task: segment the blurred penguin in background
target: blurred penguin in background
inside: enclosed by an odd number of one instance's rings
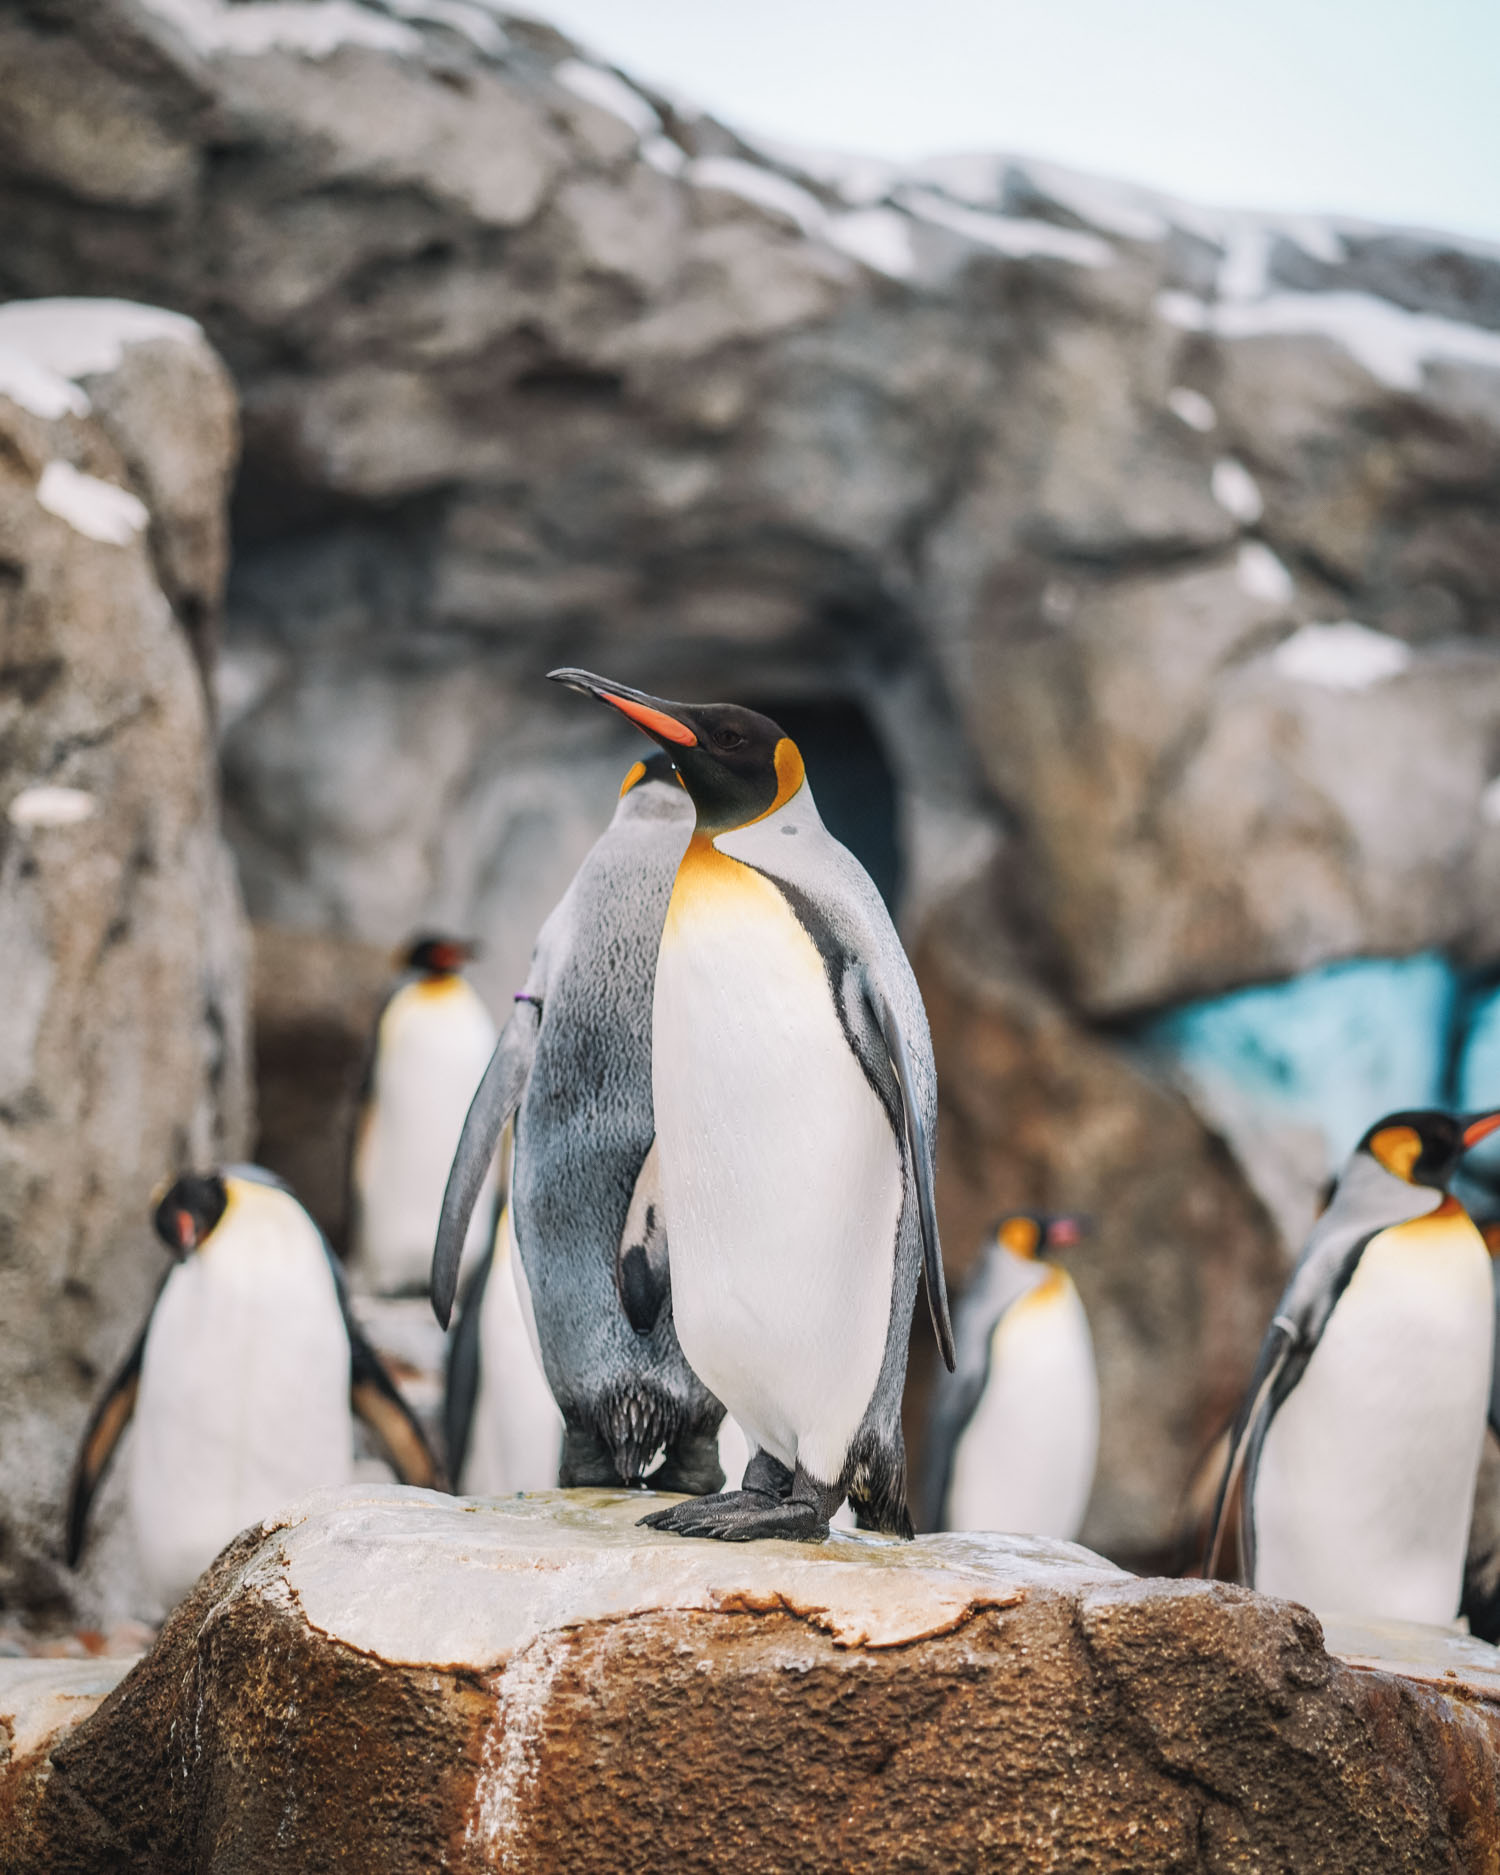
[[[1431,1110],[1393,1113],[1370,1128],[1351,1157],[1327,1208],[1316,1224],[1273,1318],[1233,1430],[1204,1573],[1215,1575],[1237,1510],[1241,1576],[1250,1586],[1327,1612],[1443,1625],[1459,1613],[1475,1486],[1487,1416],[1494,1416],[1495,1293],[1489,1248],[1450,1187],[1464,1154],[1500,1127],[1500,1112],[1458,1117]]]
[[[693,808],[664,754],[629,768],[612,819],[539,933],[528,977],[469,1112],[451,1172],[432,1268],[432,1300],[440,1323],[448,1324],[470,1212],[507,1120],[515,1114],[509,1227],[516,1250],[513,1287],[533,1328],[548,1382],[565,1422],[562,1462],[555,1481],[567,1486],[642,1484],[698,1495],[722,1482],[716,1441],[723,1409],[685,1359],[675,1328],[652,1102],[651,1034],[653,979],[673,878],[693,826]],[[472,1413],[471,1442],[480,1440],[479,1419],[512,1411],[517,1369],[495,1370],[482,1326],[473,1345],[477,1378],[468,1353],[449,1370],[453,1423]],[[510,1304],[497,1266],[486,1289]]]
[[[479,1259],[465,1285],[449,1347],[446,1375],[444,1423],[448,1463],[455,1489],[467,1495],[495,1496],[554,1487],[558,1481],[564,1423],[545,1377],[526,1277],[516,1251],[508,1206],[504,1208],[491,1246]]]
[[[1098,1385],[1091,1336],[1081,1300],[1068,1272],[1047,1260],[1050,1252],[1079,1242],[1081,1223],[1072,1217],[1017,1212],[1000,1221],[954,1312],[957,1371],[936,1381],[924,1469],[923,1528],[961,1531],[984,1530],[1073,1539],[1082,1525],[1093,1482],[1099,1435]]]
[[[179,1601],[220,1550],[241,1530],[274,1515],[314,1487],[346,1484],[354,1477],[356,1416],[365,1423],[402,1483],[434,1487],[443,1481],[419,1426],[350,1314],[341,1273],[317,1226],[283,1183],[257,1167],[237,1166],[177,1179],[155,1210],[154,1227],[174,1259],[139,1336],[90,1420],[72,1480],[67,1507],[66,1552],[70,1567],[81,1557],[91,1505],[126,1426],[134,1424],[128,1453],[127,1510],[146,1581],[167,1608]]]
[[[379,1294],[422,1293],[426,1286],[446,1181],[471,1100],[494,1050],[498,1031],[489,1010],[461,972],[475,953],[472,943],[429,934],[413,941],[402,958],[403,975],[376,1017],[355,1124],[349,1174],[349,1269],[361,1284]],[[465,1266],[491,1246],[497,1211],[497,1175],[493,1158],[475,1202],[463,1249]]]

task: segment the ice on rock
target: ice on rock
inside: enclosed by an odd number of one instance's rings
[[[1403,673],[1413,658],[1406,642],[1351,620],[1306,625],[1280,644],[1270,659],[1278,674],[1294,681],[1340,691],[1359,692]]]

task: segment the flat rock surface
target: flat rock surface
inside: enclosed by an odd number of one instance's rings
[[[282,1524],[244,1533],[211,1568],[149,1653],[88,1718],[67,1727],[67,1700],[96,1698],[119,1663],[17,1663],[14,1669],[28,1738],[54,1741],[0,1788],[0,1870],[11,1875],[107,1870],[224,1875],[325,1871],[860,1870],[1337,1871],[1494,1869],[1500,1850],[1500,1710],[1491,1650],[1447,1632],[1334,1628],[1358,1666],[1334,1658],[1308,1611],[1218,1584],[1135,1579],[1074,1547],[992,1536],[717,1546],[637,1530],[649,1496],[584,1492],[474,1501],[382,1486],[306,1499]]]

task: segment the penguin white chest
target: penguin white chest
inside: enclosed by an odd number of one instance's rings
[[[480,1327],[480,1380],[473,1427],[460,1488],[469,1495],[494,1495],[554,1488],[557,1480],[564,1424],[543,1372],[529,1296],[507,1209],[500,1222],[493,1263],[483,1297]]]
[[[1456,1614],[1490,1383],[1494,1304],[1489,1256],[1477,1232],[1461,1210],[1445,1208],[1429,1217],[1381,1233],[1367,1246],[1300,1379],[1267,1429],[1254,1488],[1255,1587],[1327,1610],[1434,1623],[1449,1623]]]
[[[231,1537],[317,1486],[348,1482],[353,1463],[349,1346],[333,1277],[317,1230],[291,1197],[268,1187],[236,1183],[226,1215],[202,1249],[173,1271],[156,1306],[145,1346],[131,1447],[128,1492],[132,1523],[146,1576],[168,1606],[176,1602]]]
[[[372,1091],[356,1153],[355,1176],[360,1208],[355,1260],[366,1281],[382,1292],[426,1287],[445,1185],[468,1108],[495,1045],[496,1029],[486,1007],[462,977],[408,984],[391,999],[380,1020]],[[487,1241],[494,1219],[495,1171],[492,1165],[474,1210],[464,1254],[471,1256]]]
[[[1066,1273],[1056,1269],[1006,1311],[992,1333],[989,1372],[983,1394],[955,1449],[943,1527],[955,1530],[987,1530],[1073,1539],[1081,1526],[1093,1481],[1099,1430],[1098,1388],[1091,1339],[1081,1300]]]
[[[836,1479],[875,1389],[888,1333],[903,1175],[893,1126],[843,1033],[822,958],[781,893],[768,878],[696,841],[682,865],[664,932],[654,989],[653,1092],[667,1217],[675,1325],[687,1360],[757,1442],[788,1466],[801,1462],[821,1481]]]

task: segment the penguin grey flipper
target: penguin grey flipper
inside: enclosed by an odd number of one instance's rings
[[[120,1439],[133,1414],[139,1388],[143,1356],[156,1299],[130,1351],[89,1419],[70,1483],[65,1520],[65,1557],[69,1568],[76,1568],[83,1550],[88,1514]]]
[[[444,1405],[444,1432],[448,1473],[453,1489],[458,1490],[468,1452],[480,1384],[482,1308],[496,1253],[495,1236],[477,1261],[460,1297],[458,1319],[449,1346],[446,1363]]]
[[[643,1336],[651,1334],[671,1291],[667,1236],[661,1199],[658,1150],[654,1137],[638,1174],[617,1253],[616,1282],[623,1308],[633,1330]]]
[[[350,1403],[353,1411],[374,1436],[401,1483],[436,1490],[446,1489],[446,1480],[421,1427],[375,1350],[346,1314],[350,1337],[351,1369]]]
[[[459,1268],[473,1208],[506,1125],[519,1105],[535,1053],[540,1019],[540,996],[527,993],[518,999],[469,1108],[444,1195],[432,1267],[431,1300],[439,1322],[446,1329],[450,1321]]]
[[[916,1186],[923,1247],[923,1272],[932,1325],[945,1366],[950,1373],[955,1369],[955,1347],[937,1222],[934,1182],[934,1154],[925,1128],[909,1051],[899,1022],[886,994],[864,973],[865,994],[886,1045],[900,1090],[906,1135],[907,1162]]]
[[[1289,1392],[1313,1350],[1309,1347],[1299,1349],[1296,1323],[1280,1315],[1274,1318],[1261,1347],[1248,1389],[1231,1430],[1227,1460],[1216,1498],[1203,1569],[1205,1578],[1215,1579],[1238,1495],[1238,1533],[1241,1576],[1253,1578],[1254,1532],[1249,1506],[1259,1452],[1277,1395]]]

